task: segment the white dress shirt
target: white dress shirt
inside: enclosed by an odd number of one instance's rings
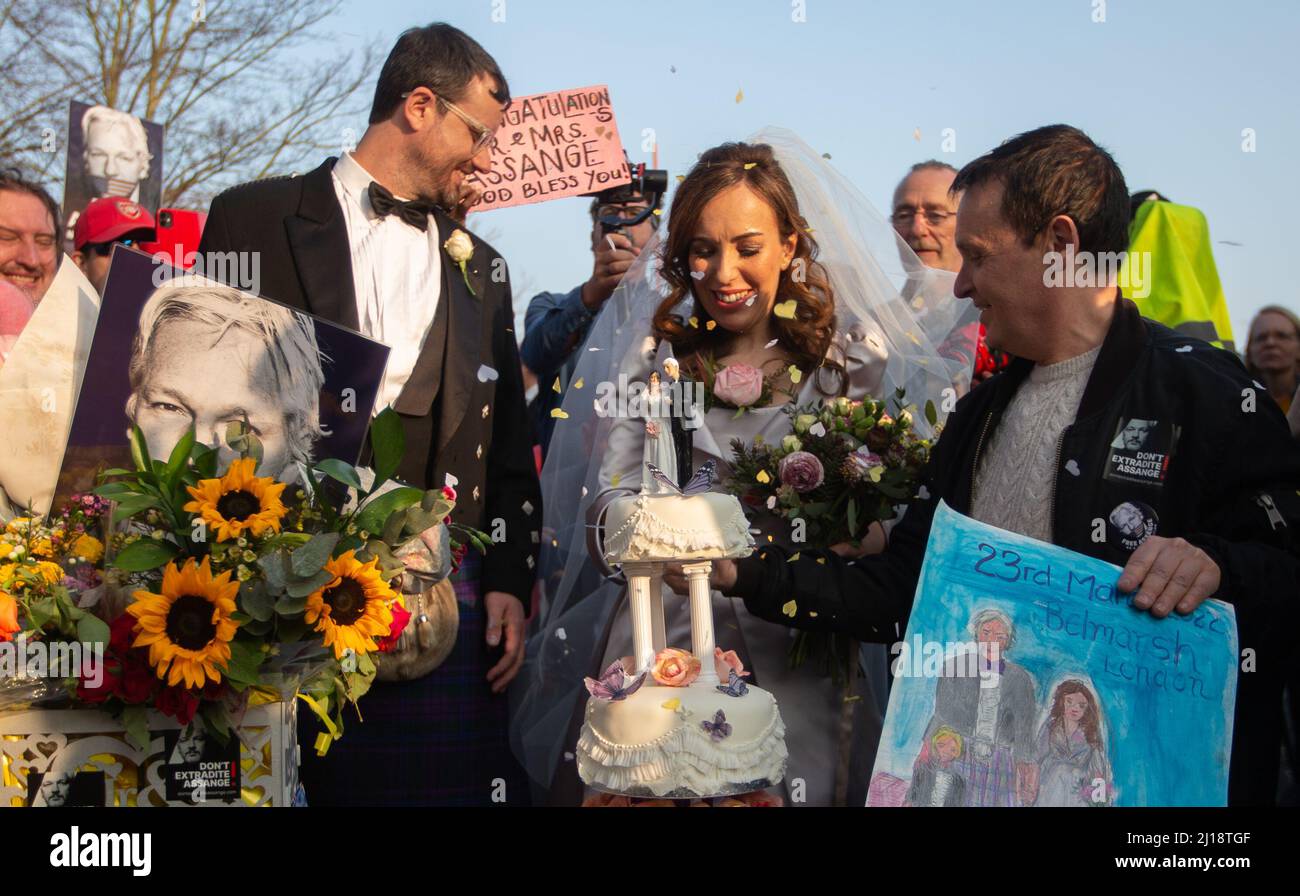
[[[437,224],[431,214],[425,233],[407,224],[395,215],[379,217],[370,203],[368,188],[374,179],[349,153],[342,154],[332,171],[333,184],[343,212],[351,253],[352,272],[360,332],[389,346],[391,351],[374,407],[375,413],[395,403],[411,375],[432,324],[441,290],[441,251]]]

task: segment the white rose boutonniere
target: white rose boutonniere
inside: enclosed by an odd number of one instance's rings
[[[459,266],[466,285],[472,295],[476,295],[468,279],[467,264],[471,258],[474,250],[472,241],[469,235],[461,229],[455,229],[444,244],[444,248],[451,260]]]

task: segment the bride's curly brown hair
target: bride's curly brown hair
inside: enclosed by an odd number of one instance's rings
[[[827,358],[836,326],[834,296],[825,271],[817,261],[818,246],[799,210],[794,190],[769,145],[738,143],[721,144],[704,152],[679,186],[671,206],[667,235],[659,254],[660,274],[670,286],[670,294],[658,305],[652,321],[656,337],[669,340],[679,358],[715,353],[732,336],[723,327],[708,328],[709,315],[693,292],[688,253],[700,215],[711,200],[729,187],[744,183],[773,209],[782,239],[796,234],[795,252],[790,267],[781,272],[775,302],[796,300],[795,317],[772,316],[779,344],[802,371],[810,372],[825,365],[843,373],[837,361]],[[691,327],[672,311],[689,294],[698,326]]]

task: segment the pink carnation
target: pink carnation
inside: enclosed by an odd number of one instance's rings
[[[761,371],[749,365],[739,363],[726,366],[716,375],[713,386],[714,395],[721,400],[737,407],[747,407],[756,403],[762,394],[763,378]]]

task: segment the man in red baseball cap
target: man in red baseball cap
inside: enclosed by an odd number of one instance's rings
[[[142,242],[155,241],[155,221],[150,212],[134,201],[121,197],[105,197],[91,201],[77,220],[74,231],[74,248],[73,261],[80,267],[96,290],[102,296],[110,264],[113,245],[136,247]]]

